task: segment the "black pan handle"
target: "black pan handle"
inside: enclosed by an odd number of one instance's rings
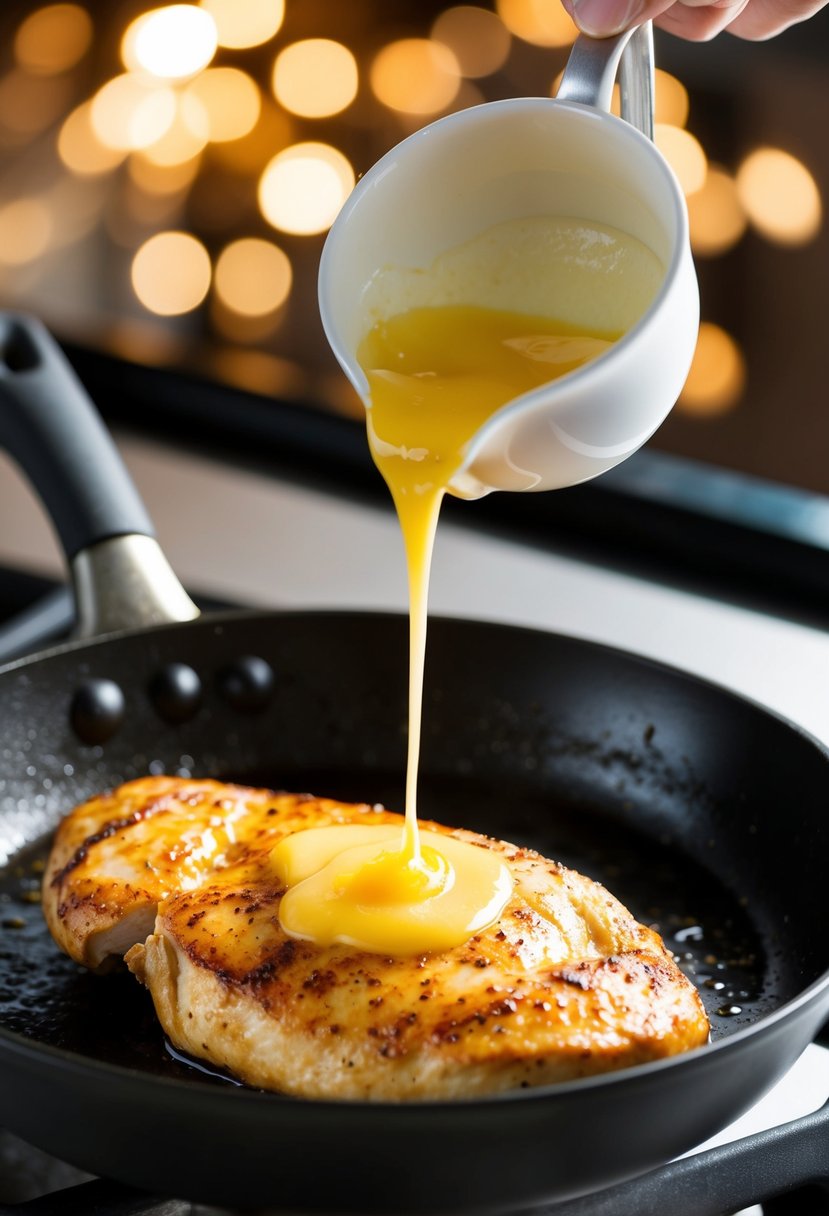
[[[829,1107],[828,1103],[818,1111],[794,1121],[670,1163],[643,1176],[577,1200],[545,1208],[545,1216],[618,1216],[632,1212],[640,1216],[661,1216],[668,1211],[673,1216],[722,1216],[811,1184],[829,1184]]]
[[[193,619],[199,612],[183,590],[155,540],[153,526],[110,435],[58,345],[39,321],[19,314],[0,312],[0,443],[21,466],[45,504],[71,569],[77,608],[77,636],[90,637],[120,629]]]
[[[19,463],[43,499],[69,560],[80,550],[114,536],[130,534],[154,536],[153,525],[129,477],[113,441],[56,342],[38,320],[16,314],[0,313],[0,443]]]

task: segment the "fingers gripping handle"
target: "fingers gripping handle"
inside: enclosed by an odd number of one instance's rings
[[[130,533],[153,537],[153,527],[112,440],[61,350],[40,321],[14,314],[0,313],[0,443],[22,467],[46,506],[69,561],[80,551],[106,539]]]

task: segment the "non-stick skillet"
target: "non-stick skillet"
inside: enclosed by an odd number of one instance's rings
[[[425,813],[533,845],[605,881],[641,918],[656,923],[699,985],[714,1024],[711,1045],[675,1059],[594,1079],[474,1101],[409,1105],[308,1102],[245,1089],[172,1056],[158,1030],[146,995],[128,975],[88,976],[58,954],[42,928],[36,893],[40,862],[54,824],[80,799],[148,771],[219,776],[400,805],[405,735],[405,621],[395,616],[348,613],[234,614],[186,621],[194,612],[149,538],[150,525],[102,428],[42,327],[7,315],[0,321],[0,439],[28,472],[46,502],[70,560],[84,628],[115,631],[11,664],[0,675],[0,1125],[81,1168],[155,1191],[237,1208],[300,1212],[478,1212],[514,1210],[595,1190],[649,1169],[708,1137],[758,1098],[795,1060],[829,1013],[829,940],[824,928],[825,859],[829,842],[829,755],[795,726],[721,688],[632,656],[560,636],[487,624],[437,620],[430,625],[422,799]]]

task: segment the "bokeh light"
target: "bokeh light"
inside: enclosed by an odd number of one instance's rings
[[[460,68],[454,53],[441,43],[419,38],[407,38],[390,43],[379,52],[372,63],[370,73],[371,86],[377,98],[387,107],[408,114],[426,115],[440,112],[450,105],[458,92],[460,81]]]
[[[739,198],[734,178],[724,168],[711,164],[708,169],[704,185],[687,198],[691,244],[695,253],[704,256],[716,256],[727,252],[742,237],[747,225],[747,219]]]
[[[307,378],[302,368],[292,361],[257,350],[245,350],[235,346],[211,349],[211,368],[223,379],[247,391],[271,398],[299,398],[307,394]]]
[[[8,266],[21,266],[34,261],[42,255],[48,247],[53,227],[53,219],[49,208],[44,200],[35,196],[17,199],[0,207],[0,264]]]
[[[505,62],[510,52],[511,40],[509,32],[496,14],[472,5],[460,5],[447,9],[441,13],[434,23],[431,32],[432,38],[448,47],[456,57],[461,73],[467,78],[480,78],[497,71]]]
[[[176,95],[171,88],[152,84],[128,72],[112,79],[98,90],[91,102],[91,123],[97,138],[108,147],[128,151],[146,147],[160,139],[172,125],[177,113]]]
[[[260,94],[260,114],[251,131],[234,141],[210,143],[209,154],[212,160],[234,175],[261,174],[262,168],[275,153],[287,147],[295,138],[291,118],[264,94]]]
[[[259,118],[261,110],[261,94],[258,86],[251,76],[236,67],[215,67],[200,73],[187,87],[186,94],[196,97],[207,117],[210,142],[229,142],[242,138],[253,130]]]
[[[259,45],[271,39],[281,27],[284,17],[284,0],[201,0],[201,8],[211,15],[215,23],[220,46],[233,49],[243,49]]]
[[[190,234],[178,231],[167,231],[153,236],[140,247],[134,256],[131,269],[131,282],[137,298],[149,311],[162,316],[179,315],[193,310],[201,304],[208,292],[211,279],[211,262],[205,246]]]
[[[174,227],[179,222],[181,211],[181,196],[174,192],[146,192],[131,173],[121,189],[117,212],[109,212],[106,217],[107,229],[115,241],[131,252],[151,233]]]
[[[260,317],[276,311],[287,300],[292,284],[292,270],[289,258],[280,248],[270,242],[255,238],[243,238],[230,243],[221,253],[216,264],[214,276],[214,289],[224,305],[233,311],[247,317]]]
[[[544,47],[568,47],[576,38],[579,31],[558,0],[497,0],[497,13],[509,31],[523,40]]]
[[[0,79],[0,127],[20,137],[21,143],[45,129],[63,117],[70,105],[73,97],[71,77],[60,75],[34,75],[21,68],[15,68]]]
[[[698,416],[713,416],[727,412],[737,404],[744,390],[746,378],[745,360],[737,341],[721,327],[709,322],[703,322],[700,327],[697,345],[690,372],[677,406],[681,412]]]
[[[655,124],[654,139],[659,150],[668,162],[676,175],[684,194],[689,195],[702,188],[705,182],[707,167],[707,159],[704,151],[698,140],[686,130],[669,124]]]
[[[217,31],[215,22],[208,12],[189,4],[177,4],[159,8],[143,14],[128,26],[121,43],[121,55],[124,65],[131,71],[142,71],[159,78],[171,80],[182,80],[202,70],[212,60],[217,48]]]
[[[260,208],[265,219],[276,228],[286,232],[303,235],[321,233],[329,228],[353,188],[355,180],[353,168],[345,156],[335,148],[323,143],[307,142],[290,146],[271,160],[260,179],[258,194]]]
[[[808,169],[792,155],[780,149],[760,148],[749,155],[739,167],[736,177],[737,189],[740,200],[753,226],[768,239],[782,245],[797,246],[811,241],[820,230],[822,219],[822,209],[820,193],[814,179]]]
[[[47,75],[63,72],[72,68],[83,58],[92,43],[93,27],[91,17],[85,9],[76,4],[62,3],[43,7],[30,14],[19,26],[14,41],[14,53],[18,63],[30,72]]]
[[[105,192],[89,189],[86,180],[69,174],[61,174],[40,197],[49,210],[50,220],[54,218],[48,244],[49,252],[73,245],[93,231],[100,223],[106,204]]]
[[[198,155],[189,160],[180,161],[174,164],[160,164],[150,159],[142,152],[136,152],[130,156],[128,164],[129,177],[140,190],[150,195],[175,195],[185,190],[191,185],[199,170],[201,159]]]
[[[209,122],[206,110],[196,95],[185,93],[176,96],[176,110],[173,121],[160,138],[144,147],[144,156],[158,166],[173,166],[188,162],[198,155],[207,144],[209,135]]]
[[[272,77],[272,85],[275,98],[288,110],[303,117],[319,118],[336,114],[348,107],[356,96],[358,85],[358,72],[356,60],[350,50],[339,42],[322,38],[315,38],[296,42],[284,48],[276,57]]]
[[[112,170],[122,162],[126,153],[123,149],[111,147],[101,142],[94,129],[91,118],[92,106],[90,102],[85,102],[70,113],[63,123],[58,136],[57,146],[60,159],[70,171],[80,176],[97,176]]]
[[[680,80],[666,71],[656,68],[654,74],[654,118],[657,123],[668,124],[678,127],[685,127],[689,114],[689,96],[687,90]]]

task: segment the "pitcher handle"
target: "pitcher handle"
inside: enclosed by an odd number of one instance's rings
[[[613,86],[619,75],[622,118],[642,132],[649,139],[653,139],[654,81],[654,62],[652,22],[648,22],[610,38],[596,39],[581,33],[573,46],[556,99],[572,101],[610,111]]]

